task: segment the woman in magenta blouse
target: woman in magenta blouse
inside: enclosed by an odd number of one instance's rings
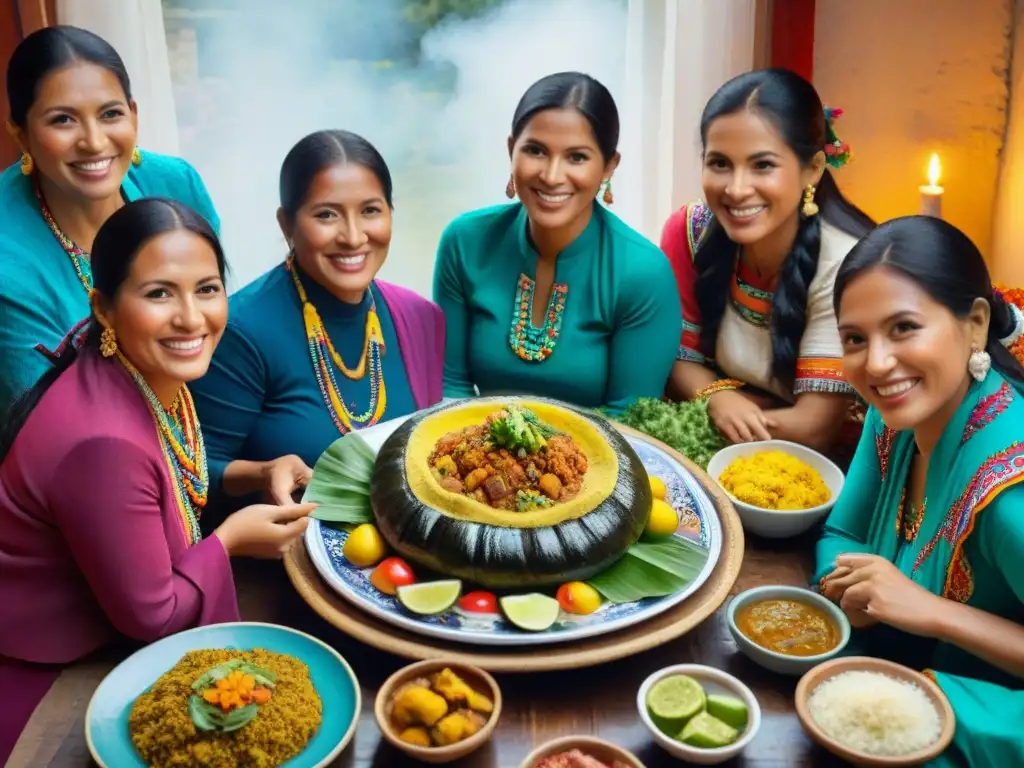
[[[83,657],[121,634],[145,643],[190,627],[239,619],[229,556],[277,557],[303,532],[312,505],[253,506],[236,513],[204,540],[197,523],[207,497],[207,465],[201,434],[187,383],[204,374],[227,320],[223,254],[210,224],[186,206],[168,199],[150,198],[128,204],[112,215],[96,236],[92,258],[94,290],[89,298],[94,316],[69,336],[54,355],[54,368],[16,404],[4,420],[0,437],[0,626],[18,629],[0,633],[0,689],[5,691],[4,717],[0,718],[0,761],[4,760],[28,717],[63,665]],[[291,472],[294,456],[251,469],[253,476],[279,482]]]

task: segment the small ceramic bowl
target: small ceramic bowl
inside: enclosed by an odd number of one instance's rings
[[[765,441],[730,445],[716,453],[709,462],[707,471],[717,484],[723,472],[734,460],[765,451],[776,450],[786,453],[806,463],[819,473],[830,492],[829,502],[804,510],[775,510],[754,506],[736,498],[723,488],[735,507],[746,532],[767,538],[789,538],[803,533],[828,515],[844,486],[844,475],[837,465],[820,453],[803,445],[781,440]]]
[[[800,676],[819,664],[835,657],[848,645],[851,634],[851,627],[848,618],[839,607],[825,597],[808,589],[791,586],[778,585],[753,588],[741,593],[732,599],[727,609],[727,621],[730,632],[740,651],[757,664],[773,672],[785,675]],[[788,655],[764,648],[743,634],[738,628],[736,617],[739,610],[752,603],[763,600],[788,600],[801,601],[825,611],[839,629],[840,637],[838,645],[826,653],[803,657]]]
[[[671,755],[692,764],[703,765],[717,765],[738,756],[751,742],[760,728],[761,720],[761,709],[754,694],[747,686],[734,676],[709,666],[694,664],[680,664],[661,669],[648,677],[641,686],[637,695],[637,706],[640,717],[656,742]],[[654,723],[647,708],[647,696],[653,685],[663,678],[679,674],[690,676],[699,682],[707,694],[729,695],[741,699],[748,709],[748,718],[746,726],[736,741],[724,748],[704,749],[684,744],[661,731]]]
[[[611,743],[592,736],[575,735],[571,736],[560,737],[545,743],[535,749],[520,763],[519,768],[533,768],[541,759],[576,749],[606,764],[610,764],[617,761],[631,768],[645,768],[644,764],[633,754]]]
[[[396,748],[413,758],[429,764],[444,764],[460,759],[474,752],[491,738],[501,714],[502,706],[502,697],[500,689],[494,678],[485,671],[477,667],[445,659],[435,659],[423,661],[401,668],[387,679],[380,687],[375,702],[374,713],[379,729],[386,740]],[[412,745],[399,739],[399,733],[393,726],[388,715],[388,705],[395,691],[402,686],[418,678],[428,677],[446,668],[450,669],[476,691],[489,697],[493,703],[493,710],[483,728],[474,735],[455,744],[441,747],[425,747]]]
[[[927,676],[901,665],[881,659],[865,657],[847,657],[829,661],[814,668],[804,675],[798,683],[795,694],[795,706],[801,724],[810,737],[821,746],[838,757],[854,765],[893,768],[922,765],[939,756],[951,743],[955,730],[955,716],[948,700],[938,685]],[[931,745],[917,752],[898,757],[883,757],[859,752],[843,745],[824,732],[817,724],[811,715],[808,702],[811,695],[820,684],[837,675],[849,671],[864,671],[880,673],[916,684],[931,700],[939,715],[941,730],[938,739]]]

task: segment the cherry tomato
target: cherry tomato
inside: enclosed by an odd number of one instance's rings
[[[490,592],[482,591],[473,591],[466,594],[459,600],[458,604],[461,609],[468,612],[483,613],[498,613],[498,605],[496,596]]]
[[[396,595],[397,587],[410,585],[415,582],[415,576],[410,566],[403,559],[396,557],[389,557],[380,562],[371,574],[370,581],[373,586],[383,593],[390,595]]]
[[[581,615],[591,614],[601,606],[601,598],[597,590],[584,582],[576,581],[562,584],[556,594],[556,598],[561,608],[566,612]]]

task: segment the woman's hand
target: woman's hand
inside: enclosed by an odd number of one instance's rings
[[[306,487],[311,479],[312,471],[297,455],[287,455],[266,463],[264,469],[265,490],[272,503],[279,505],[290,505],[294,503],[293,493]]]
[[[246,507],[232,514],[216,529],[215,534],[220,540],[229,556],[241,556],[268,559],[279,559],[285,554],[292,544],[305,530],[309,522],[308,515],[319,505],[313,504],[290,504],[277,506],[261,504]]]
[[[771,439],[770,429],[776,426],[773,420],[767,416],[761,408],[743,395],[733,391],[720,391],[711,395],[708,400],[708,414],[712,421],[722,434],[732,443],[742,443],[767,440]]]
[[[836,569],[822,580],[821,593],[839,604],[856,629],[881,622],[909,633],[925,637],[935,637],[937,614],[942,611],[945,600],[916,583],[899,571],[893,563],[879,556],[864,554],[844,554],[836,558]]]

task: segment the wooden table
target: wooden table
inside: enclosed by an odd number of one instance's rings
[[[636,713],[635,698],[640,682],[657,669],[674,663],[697,662],[725,669],[749,684],[763,708],[762,729],[742,757],[726,765],[750,768],[792,768],[840,765],[808,740],[795,716],[792,701],[796,680],[777,676],[758,667],[739,654],[725,624],[724,609],[720,610],[690,634],[650,652],[600,667],[556,673],[498,676],[505,696],[505,709],[492,742],[458,764],[462,768],[515,768],[534,746],[558,735],[593,733],[633,751],[650,768],[664,768],[681,765],[653,743]],[[397,768],[415,764],[381,740],[372,712],[374,696],[381,681],[407,661],[359,644],[333,629],[301,602],[278,563],[239,562],[235,569],[243,619],[289,625],[324,639],[348,658],[362,684],[363,708],[355,738],[334,765],[349,768]],[[92,765],[84,738],[84,714],[91,694],[102,679],[128,651],[113,649],[65,670],[33,716],[8,763],[8,768],[81,767]],[[811,568],[814,534],[782,543],[748,539],[743,567],[733,593],[763,584],[805,585]]]

